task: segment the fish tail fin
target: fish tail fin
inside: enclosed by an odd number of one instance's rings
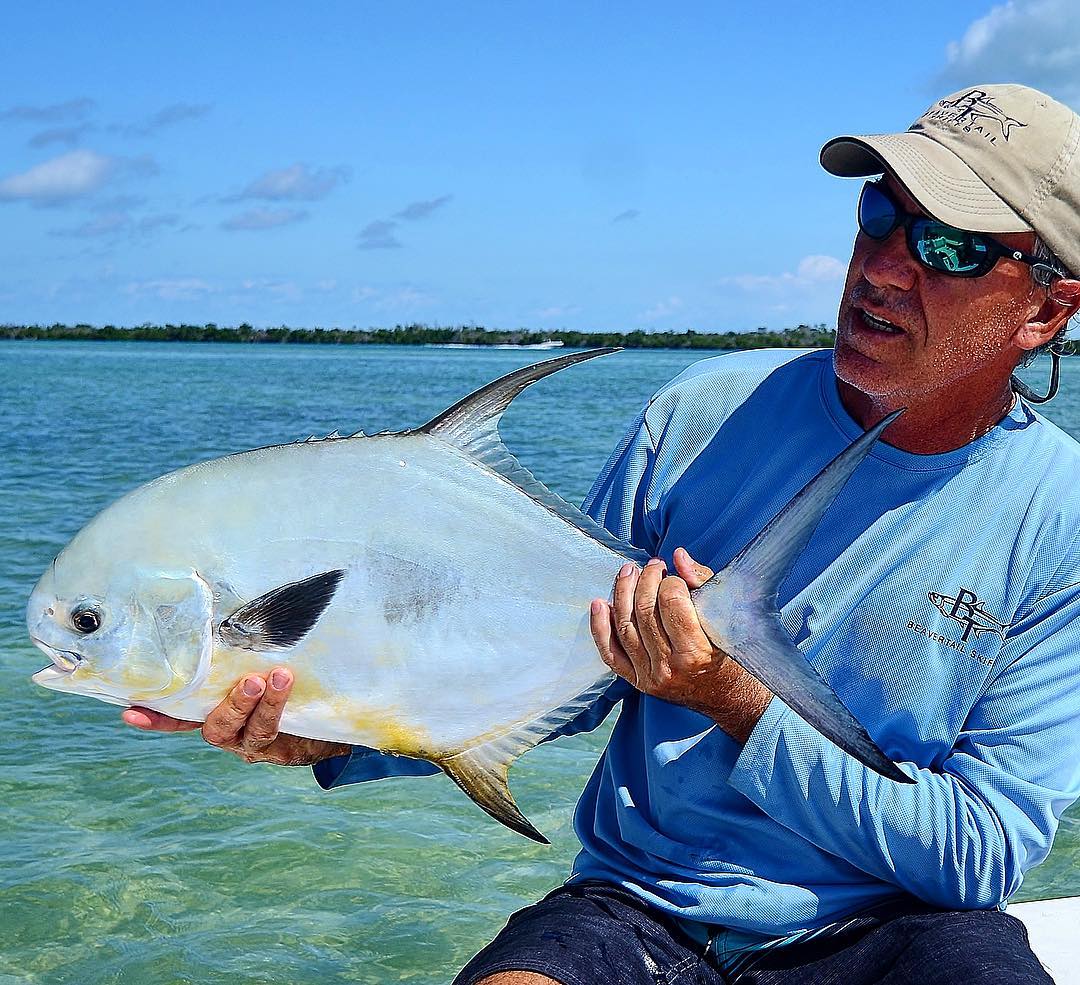
[[[550,843],[519,809],[508,787],[508,771],[514,761],[589,708],[601,698],[614,681],[614,676],[608,673],[573,698],[533,720],[519,725],[504,734],[441,759],[437,763],[478,806],[496,820],[522,835],[544,844]]]
[[[809,540],[822,515],[883,430],[902,412],[897,410],[862,435],[814,477],[729,565],[694,593],[694,601],[710,641],[760,681],[819,732],[868,767],[897,782],[913,782],[880,749],[828,685],[792,643],[781,622],[776,599],[780,584]]]

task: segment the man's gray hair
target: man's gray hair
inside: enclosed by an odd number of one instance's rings
[[[1033,280],[1042,287],[1048,288],[1057,276],[1073,279],[1073,275],[1036,232],[1032,254],[1046,263],[1031,267]],[[1028,353],[1022,362],[1024,366],[1030,365],[1040,354],[1048,351],[1051,346],[1060,346],[1065,342],[1070,320],[1067,320],[1051,340]]]

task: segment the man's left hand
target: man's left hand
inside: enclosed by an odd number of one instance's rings
[[[615,672],[640,691],[708,715],[736,740],[745,742],[773,695],[770,691],[725,654],[714,648],[703,630],[690,594],[714,576],[709,568],[694,561],[682,547],[673,554],[677,575],[667,575],[665,562],[654,558],[642,569],[627,561],[616,580],[612,604],[597,598],[591,603],[591,631],[602,660]]]

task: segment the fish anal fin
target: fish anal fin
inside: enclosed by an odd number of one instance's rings
[[[509,767],[515,756],[505,760],[499,758],[499,749],[490,743],[476,749],[463,752],[455,756],[442,760],[438,764],[472,800],[493,818],[511,829],[541,844],[549,844],[548,839],[538,831],[518,808],[509,789],[507,780]]]
[[[515,760],[598,702],[616,680],[613,674],[606,674],[578,694],[534,719],[517,726],[503,734],[435,761],[472,800],[493,818],[515,831],[543,844],[549,843],[518,808],[508,787],[508,770]]]
[[[246,604],[223,620],[218,629],[218,635],[222,642],[231,647],[259,651],[283,650],[295,645],[310,631],[330,603],[341,579],[345,574],[344,570],[336,569],[317,574],[305,579],[276,588]]]

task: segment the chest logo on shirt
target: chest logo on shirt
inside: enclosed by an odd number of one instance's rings
[[[1005,633],[1009,626],[989,614],[975,592],[962,587],[954,598],[934,592],[928,592],[928,599],[942,615],[957,622],[962,628],[961,642],[966,642],[973,634],[976,641],[987,633],[994,633],[1004,641]]]
[[[987,634],[993,634],[1003,641],[1009,626],[986,611],[985,604],[977,598],[977,594],[969,589],[961,588],[954,597],[931,591],[927,593],[928,600],[943,616],[957,623],[961,629],[960,640],[944,635],[922,625],[914,619],[908,621],[907,628],[941,645],[969,655],[983,665],[990,667],[994,665],[994,658],[977,646],[980,639]]]

